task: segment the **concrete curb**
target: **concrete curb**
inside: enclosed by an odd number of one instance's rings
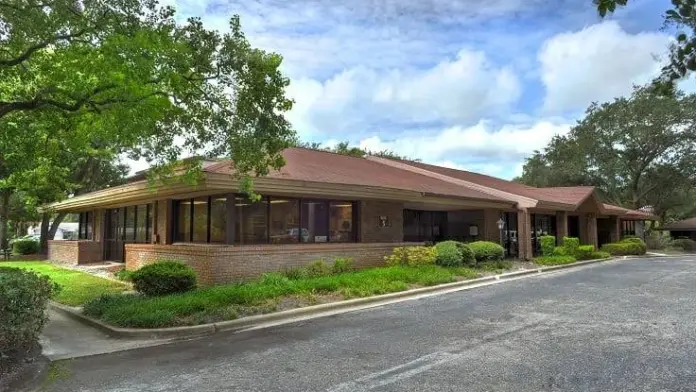
[[[363,309],[367,305],[373,307],[399,300],[405,300],[418,298],[425,294],[444,293],[455,291],[471,286],[494,284],[500,282],[530,276],[536,276],[554,272],[558,270],[577,268],[610,260],[616,258],[609,258],[595,260],[581,261],[570,264],[537,268],[506,273],[498,275],[450,283],[364,298],[360,298],[299,308],[278,312],[203,325],[152,329],[114,327],[82,314],[81,308],[71,307],[56,303],[52,301],[48,304],[51,308],[87,325],[98,329],[115,338],[145,339],[185,338],[211,334],[218,332],[239,330],[270,322],[287,320],[291,321],[301,316],[314,315],[321,317],[324,312],[326,316],[336,314],[336,310],[342,310],[340,313]]]

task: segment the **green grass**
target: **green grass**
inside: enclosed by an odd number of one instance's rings
[[[0,262],[0,267],[10,267],[31,270],[39,274],[49,276],[50,279],[61,286],[60,291],[54,300],[65,305],[78,306],[103,294],[117,294],[129,289],[129,287],[123,284],[98,277],[84,272],[61,268],[50,263],[37,261],[18,261],[16,262]]]
[[[575,257],[571,256],[543,256],[532,259],[536,264],[549,266],[556,265],[560,265],[569,264],[573,263],[577,261]]]
[[[275,310],[272,302],[281,298],[299,295],[310,296],[325,294],[340,294],[344,299],[369,296],[401,291],[417,286],[429,286],[452,282],[460,278],[471,279],[479,276],[477,271],[467,268],[445,268],[432,265],[417,267],[385,267],[318,277],[304,277],[293,279],[279,273],[266,274],[260,279],[244,283],[201,288],[187,293],[149,298],[136,295],[112,296],[102,297],[93,301],[85,306],[85,313],[113,325],[128,327],[150,328],[189,325],[235,318],[240,314],[248,314],[250,309],[265,311]]]

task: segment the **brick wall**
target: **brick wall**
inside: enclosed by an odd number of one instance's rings
[[[84,264],[103,261],[102,247],[100,242],[86,240],[70,241],[50,240],[48,243],[48,250],[47,259],[56,263],[72,265]]]
[[[588,213],[585,220],[586,222],[586,236],[588,245],[593,245],[596,249],[598,246],[597,220],[596,214],[592,213]]]
[[[364,243],[391,243],[403,241],[403,203],[379,201],[365,200],[360,202],[359,210],[360,218],[360,241]],[[380,216],[385,216],[388,220],[388,227],[380,227]]]
[[[531,260],[533,256],[532,244],[531,237],[531,217],[530,213],[526,210],[519,210],[518,213],[518,238],[519,254],[519,258],[523,260]]]
[[[484,240],[498,243],[502,242],[500,238],[501,234],[500,230],[497,225],[498,220],[501,219],[501,211],[493,209],[484,209],[484,219],[483,238]]]
[[[394,247],[409,245],[421,245],[412,243],[369,243],[351,243],[349,244],[310,244],[243,246],[239,247],[227,246],[178,244],[174,245],[126,244],[126,269],[133,270],[162,259],[169,259],[187,263],[196,271],[200,283],[204,285],[219,284],[253,278],[270,271],[280,271],[290,268],[303,266],[317,260],[323,260],[330,264],[337,257],[352,257],[354,267],[361,268],[382,265],[384,256],[390,254]]]

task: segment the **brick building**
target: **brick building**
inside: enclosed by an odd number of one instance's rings
[[[335,257],[351,257],[358,266],[376,265],[396,246],[454,239],[463,241],[488,240],[502,243],[510,257],[529,259],[539,250],[538,237],[545,234],[578,236],[582,243],[598,246],[635,232],[635,222],[654,219],[652,215],[602,203],[593,187],[535,188],[479,174],[420,163],[373,157],[360,158],[300,148],[290,148],[283,153],[287,164],[282,169],[255,180],[254,190],[263,196],[261,200],[252,202],[238,192],[239,184],[233,176],[230,161],[205,162],[203,166],[203,179],[195,187],[180,183],[152,185],[138,175],[127,184],[82,195],[51,205],[55,211],[80,212],[79,241],[49,241],[49,259],[59,263],[82,264],[107,260],[123,262],[131,270],[159,259],[174,259],[193,265],[203,283],[214,284],[255,276],[263,272],[299,266],[318,259],[331,260]]]

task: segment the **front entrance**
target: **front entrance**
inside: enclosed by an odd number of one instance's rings
[[[123,236],[121,232],[122,224],[124,217],[123,210],[115,209],[106,210],[104,219],[105,225],[104,260],[111,261],[118,261],[123,262],[124,248]]]
[[[138,205],[106,210],[104,220],[105,223],[104,260],[111,261],[124,262],[125,243],[148,243],[152,240],[153,223],[152,225],[154,208],[152,204]]]
[[[580,223],[579,216],[568,215],[568,236],[571,237],[580,238]]]
[[[600,247],[603,245],[611,242],[612,223],[610,219],[602,218],[597,218],[597,234],[598,246]]]

